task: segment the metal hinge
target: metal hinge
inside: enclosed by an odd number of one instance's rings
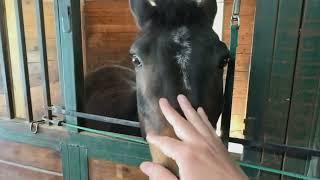
[[[39,126],[43,124],[46,124],[50,126],[54,125],[57,126],[62,126],[65,121],[61,119],[60,119],[53,115],[52,118],[52,119],[47,118],[49,117],[43,116],[42,116],[41,120],[31,122],[30,125],[30,131],[35,134],[37,134],[39,129]]]

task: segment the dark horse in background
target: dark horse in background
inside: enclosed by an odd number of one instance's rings
[[[180,111],[176,98],[179,93],[187,96],[195,108],[200,106],[204,108],[213,126],[215,127],[223,108],[223,65],[229,56],[228,48],[219,38],[212,28],[217,9],[216,0],[129,0],[131,9],[140,30],[140,33],[130,49],[132,61],[135,66],[135,71],[121,67],[105,67],[89,75],[86,79],[85,111],[89,113],[141,121],[141,133],[144,137],[150,130],[159,134],[176,138],[175,133],[162,114],[158,104],[159,98],[166,97],[176,110]],[[141,135],[138,129],[107,124],[95,123],[91,121],[85,121],[85,126],[121,133],[133,135]],[[176,164],[151,145],[151,153],[154,161],[164,165],[177,174]]]

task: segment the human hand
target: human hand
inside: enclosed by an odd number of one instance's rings
[[[175,111],[166,99],[160,99],[159,102],[161,110],[168,121],[173,127],[176,134],[179,140],[168,137],[151,134],[147,135],[147,141],[157,147],[167,156],[175,160],[179,168],[180,180],[204,180],[208,179],[212,180],[217,179],[222,179],[243,180],[248,178],[242,171],[231,159],[225,147],[218,136],[216,134],[214,129],[211,125],[205,112],[201,107],[195,110],[185,96],[179,95],[177,99],[186,119],[183,118],[179,113]],[[145,162],[140,165],[141,170],[153,180],[179,180],[176,176],[172,174],[169,170],[158,164],[150,162]]]

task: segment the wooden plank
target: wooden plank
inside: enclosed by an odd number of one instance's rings
[[[65,180],[71,180],[75,179],[82,180],[88,180],[89,176],[88,175],[88,158],[87,148],[76,145],[70,144],[62,144],[62,154],[64,163],[64,167],[63,169],[65,177]]]
[[[54,172],[61,173],[62,171],[62,167],[61,160],[59,152],[47,148],[43,148],[26,144],[17,143],[13,142],[7,141],[0,139],[0,147],[4,147],[6,148],[1,148],[0,160],[5,161],[11,162],[22,165],[27,166],[38,168]]]
[[[6,180],[4,179],[15,180],[61,180],[63,179],[62,175],[41,170],[42,169],[36,169],[18,165],[20,164],[15,164],[3,162],[0,161],[0,179]]]
[[[287,123],[289,111],[290,101],[292,90],[293,79],[295,67],[300,25],[302,13],[303,1],[299,0],[280,0],[275,40],[273,57],[272,58],[269,87],[265,112],[263,118],[264,142],[271,143],[281,144],[285,143]],[[262,161],[262,165],[276,169],[282,169],[282,154],[280,154],[269,152],[263,152]],[[274,174],[261,172],[261,179],[277,179],[281,176]],[[286,60],[286,64],[282,62]]]
[[[241,18],[241,23],[239,31],[239,45],[236,59],[235,72],[235,84],[233,95],[232,117],[231,124],[231,130],[232,134],[239,134],[232,137],[237,137],[242,138],[243,127],[243,122],[245,118],[247,98],[248,94],[249,74],[250,65],[251,61],[252,41],[254,25],[254,21],[256,5],[256,0],[241,0],[241,13],[240,11]],[[223,41],[229,45],[231,29],[230,28],[230,19],[232,11],[233,1],[226,0],[224,3],[224,11],[223,34]]]
[[[316,177],[320,178],[320,170],[319,172],[320,166],[320,157],[312,157],[308,171],[307,175],[312,177]],[[311,146],[315,149],[320,149],[320,109],[318,109],[318,114],[317,123],[316,121],[315,126],[316,130],[314,136],[312,140]],[[320,98],[318,98],[318,106],[320,103]],[[320,89],[318,90],[319,92],[320,90]]]
[[[69,164],[70,180],[75,179],[81,179],[80,164],[80,156],[79,147],[78,147],[75,145],[68,145],[68,152]]]
[[[83,10],[84,30],[84,36],[86,43],[85,47],[86,51],[86,68],[87,72],[91,72],[104,65],[116,64],[131,67],[131,65],[128,54],[130,47],[136,36],[138,29],[131,14],[127,0],[109,1],[94,0],[92,1],[85,1]]]
[[[80,174],[81,180],[88,180],[89,178],[88,156],[88,152],[87,148],[81,147],[80,146],[79,156],[80,154],[79,160],[80,158]]]
[[[7,22],[11,22],[12,23],[7,23],[8,32],[8,36],[10,52],[10,60],[12,75],[12,80],[13,92],[14,98],[15,116],[19,118],[24,118],[25,116],[25,110],[23,90],[21,77],[20,72],[21,74],[21,69],[19,61],[19,49],[17,37],[17,28],[16,26],[17,22],[15,10],[14,1],[10,0],[5,0],[5,4],[6,8]]]
[[[69,133],[63,129],[59,128],[49,128],[46,126],[41,126],[39,134],[36,135],[30,132],[29,125],[20,121],[0,121],[0,138],[10,141],[29,144],[34,146],[38,146],[53,149],[56,151],[62,151],[62,154],[66,154],[67,152],[63,146],[72,145],[76,145],[80,147],[87,147],[87,156],[90,158],[105,160],[129,165],[134,166],[138,166],[141,162],[146,161],[150,161],[151,157],[148,145],[144,144],[136,143],[127,141],[94,134],[90,133]],[[68,158],[62,157],[63,165],[63,173],[66,179],[68,179],[68,174],[65,173],[70,171],[65,171],[68,166]]]
[[[4,90],[5,101],[3,105],[5,105],[6,112],[5,116],[11,119],[14,118],[14,114],[13,95],[11,79],[11,74],[9,70],[10,66],[9,61],[10,63],[10,53],[7,28],[7,20],[5,2],[4,0],[3,0],[1,1],[0,2],[0,73],[1,71],[0,78],[1,78],[0,82],[0,86],[2,86]]]
[[[276,29],[276,23],[278,12],[278,0],[267,1],[263,0],[257,0],[254,37],[253,43],[252,58],[249,86],[248,100],[246,120],[245,138],[256,141],[261,141],[263,138],[262,133],[263,116],[265,109],[265,104],[267,100],[269,86],[271,67],[272,60],[274,47],[274,40]],[[261,157],[261,152],[252,149],[246,148],[244,150],[244,160],[252,163],[259,164]],[[245,171],[248,175],[253,177],[257,177],[259,172],[254,170],[245,169]]]
[[[118,164],[108,161],[99,160],[95,159],[90,159],[89,162],[89,174],[90,180],[102,180],[106,179],[111,180],[138,180],[136,179],[143,180],[147,180],[148,178],[140,171],[138,167],[129,166],[122,164]]]
[[[301,32],[298,55],[294,79],[294,83],[289,118],[287,138],[287,144],[303,147],[312,147],[319,142],[313,141],[317,130],[317,125],[319,106],[320,93],[319,89],[320,85],[320,72],[319,70],[320,66],[319,62],[320,56],[319,50],[320,46],[320,16],[319,11],[320,5],[320,1],[312,0],[306,0],[305,5],[304,14],[301,28]],[[308,170],[309,162],[306,157],[290,157],[286,156],[284,164],[284,169],[288,171],[306,174]]]

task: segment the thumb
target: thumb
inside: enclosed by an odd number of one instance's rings
[[[162,179],[169,180],[178,180],[176,176],[172,174],[169,170],[158,164],[150,162],[143,162],[140,166],[140,168],[144,174],[145,173],[148,177],[149,175],[149,179],[156,180],[164,180]]]

